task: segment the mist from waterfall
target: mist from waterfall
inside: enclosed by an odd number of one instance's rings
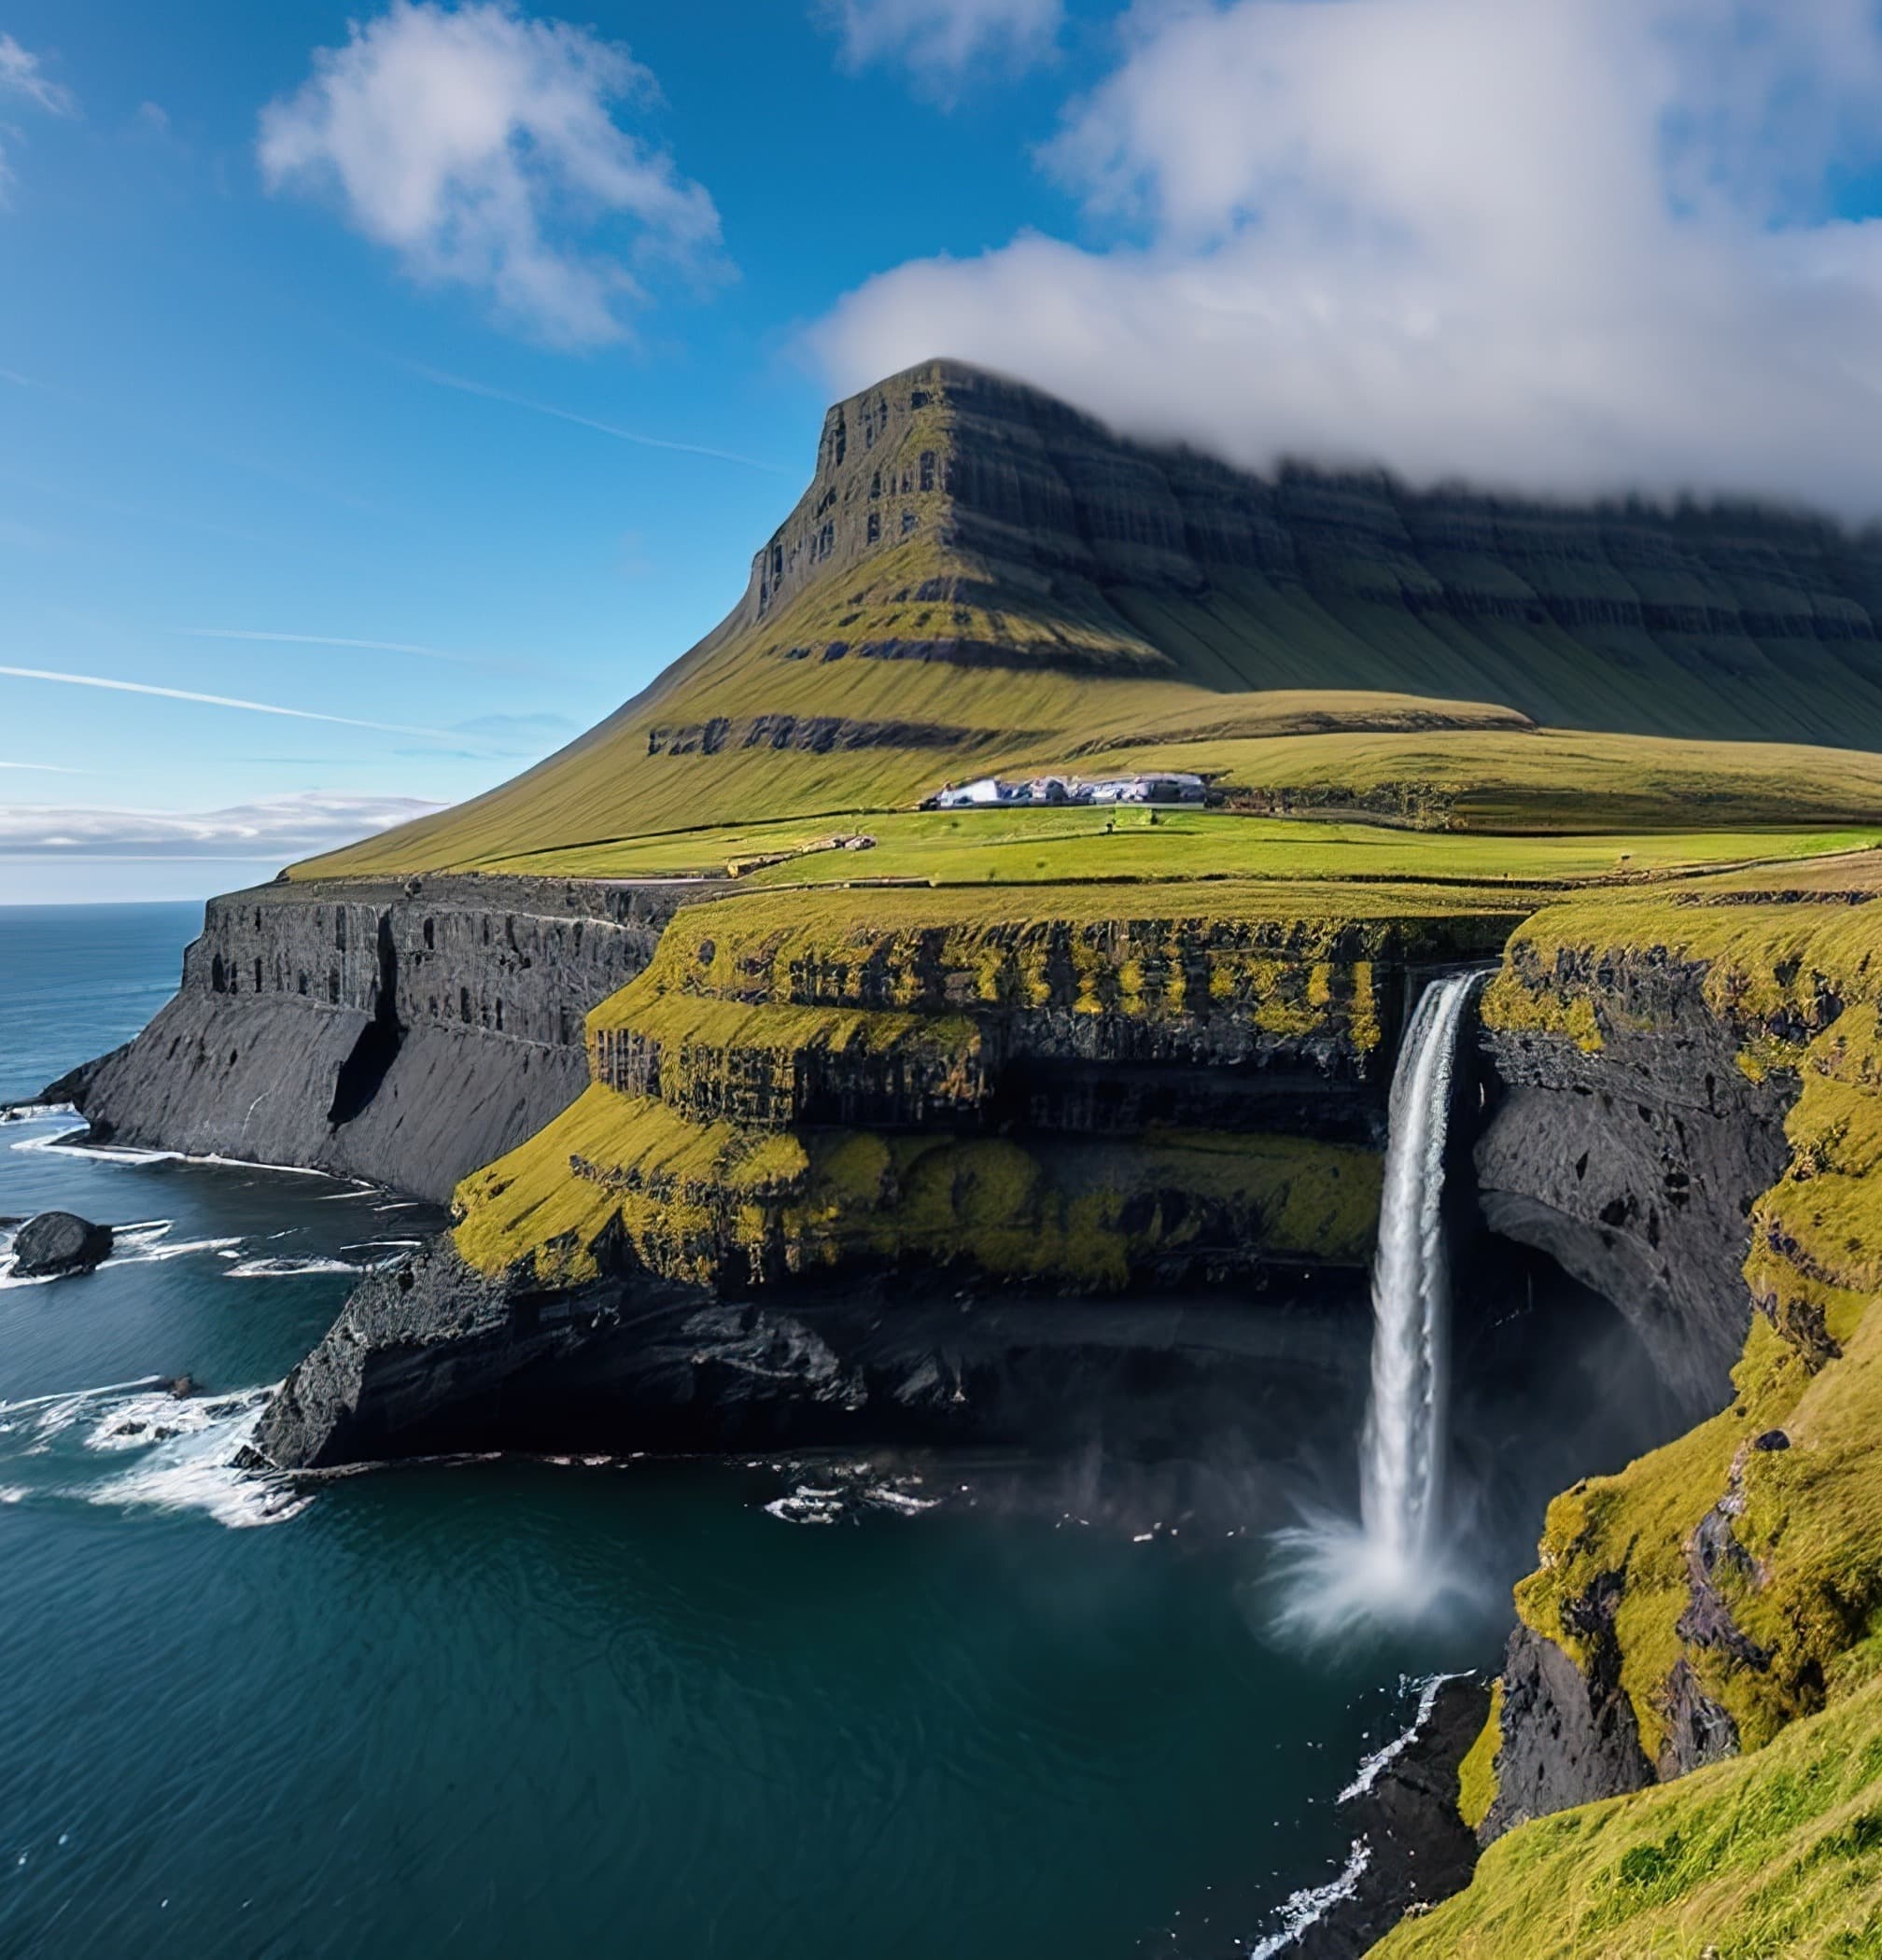
[[[1447,1141],[1460,1034],[1482,974],[1467,972],[1434,981],[1422,993],[1401,1045],[1390,1094],[1388,1140],[1372,1282],[1373,1327],[1369,1400],[1360,1442],[1360,1519],[1322,1516],[1280,1535],[1287,1589],[1282,1624],[1322,1636],[1369,1622],[1418,1619],[1458,1589],[1444,1531],[1448,1407],[1450,1284],[1443,1211]]]

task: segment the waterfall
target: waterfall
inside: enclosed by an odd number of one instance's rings
[[[1447,1429],[1449,1281],[1442,1212],[1447,1135],[1460,1027],[1482,975],[1464,973],[1433,982],[1423,991],[1401,1047],[1390,1093],[1389,1133],[1372,1286],[1374,1322],[1370,1392],[1361,1444],[1361,1516],[1364,1537],[1382,1575],[1412,1577],[1433,1554],[1441,1519]]]
[[[1339,1641],[1382,1624],[1415,1622],[1470,1596],[1476,1584],[1455,1559],[1454,1532],[1446,1532],[1444,1474],[1447,1443],[1449,1279],[1441,1207],[1452,1095],[1461,1035],[1482,973],[1465,973],[1433,982],[1422,992],[1401,1044],[1390,1093],[1388,1141],[1372,1283],[1373,1325],[1369,1394],[1360,1443],[1360,1518],[1301,1498],[1302,1525],[1275,1533],[1281,1598],[1275,1630],[1316,1643]]]

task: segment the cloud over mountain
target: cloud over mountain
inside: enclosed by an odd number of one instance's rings
[[[920,259],[883,273],[847,297],[813,334],[835,385],[844,391],[938,351],[1002,369],[1078,399],[1132,433],[1180,438],[1258,469],[1283,455],[1384,463],[1417,482],[1461,474],[1487,483],[1575,494],[1620,487],[1791,496],[1864,516],[1882,512],[1882,222],[1839,218],[1834,186],[1882,165],[1882,21],[1866,0],[1175,0],[1131,12],[1116,72],[1068,113],[1039,162],[1080,199],[1087,234],[1076,242],[1028,232],[976,259]]]

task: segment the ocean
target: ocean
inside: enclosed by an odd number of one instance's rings
[[[1252,1535],[1145,1540],[1103,1513],[992,1503],[974,1465],[932,1462],[888,1483],[865,1464],[488,1461],[386,1468],[294,1491],[232,1467],[262,1397],[330,1322],[358,1271],[437,1226],[438,1214],[387,1194],[308,1175],[73,1150],[70,1114],[0,1126],[0,1215],[63,1205],[119,1226],[121,1250],[93,1276],[37,1284],[0,1279],[0,1953],[195,1960],[628,1955],[652,1960],[1119,1960],[1141,1952],[1245,1953],[1277,1929],[1287,1895],[1339,1872],[1352,1840],[1336,1797],[1365,1755],[1400,1731],[1431,1668],[1495,1660],[1497,1615],[1421,1642],[1305,1653],[1270,1633],[1267,1551]],[[172,991],[195,906],[0,908],[0,1098],[18,1097],[133,1033]],[[188,1373],[198,1392],[179,1401],[162,1384]]]

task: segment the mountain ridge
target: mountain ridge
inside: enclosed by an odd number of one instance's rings
[[[1440,726],[1480,726],[1496,711],[1544,726],[1656,736],[1796,742],[1882,750],[1882,533],[1850,533],[1823,519],[1745,506],[1546,505],[1295,468],[1256,478],[1185,449],[1158,450],[1117,437],[1070,404],[962,363],[924,362],[835,405],[825,417],[810,486],[753,557],[744,595],[719,626],[595,729],[524,775],[468,804],[313,862],[320,875],[473,866],[499,855],[685,826],[906,805],[947,777],[1102,749],[1148,724],[1207,726],[1276,691],[1418,699]],[[1328,706],[1332,727],[1368,727],[1368,707],[1352,699]]]

